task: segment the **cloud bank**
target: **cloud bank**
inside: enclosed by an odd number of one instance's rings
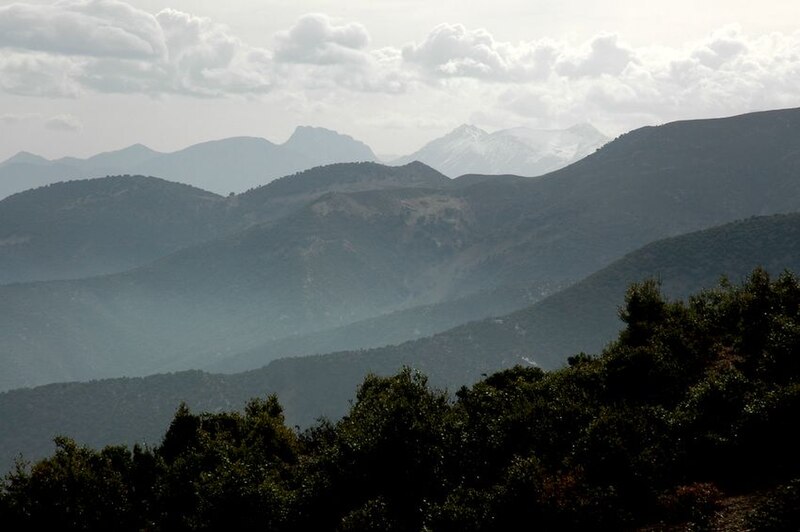
[[[282,62],[318,65],[326,65],[348,63],[361,63],[365,61],[366,57],[364,50],[369,43],[370,39],[366,29],[359,23],[350,23],[338,24],[323,14],[310,14],[301,17],[293,27],[276,35],[276,42],[275,59]]]
[[[362,98],[392,95],[394,121],[406,115],[405,109],[436,108],[436,102],[451,100],[462,109],[470,108],[488,123],[566,123],[613,114],[620,123],[664,121],[689,116],[706,116],[775,107],[800,105],[796,89],[800,84],[800,32],[747,36],[735,27],[722,28],[705,39],[676,48],[630,46],[621,35],[606,32],[580,43],[543,38],[517,42],[505,41],[483,29],[448,23],[437,25],[420,41],[373,49],[368,29],[356,21],[338,20],[323,14],[306,14],[285,30],[275,34],[272,47],[254,47],[238,38],[230,29],[212,20],[172,9],[150,14],[121,0],[62,0],[50,5],[16,4],[0,8],[0,92],[33,97],[75,97],[92,93],[169,94],[209,98],[272,93],[284,98],[304,98],[318,105],[361,107]],[[421,117],[408,115],[408,125],[418,123]]]
[[[84,90],[123,93],[175,93],[199,96],[217,96],[229,93],[259,93],[268,91],[271,86],[268,51],[247,46],[222,26],[208,19],[168,9],[153,15],[118,0],[63,0],[51,5],[14,4],[0,9],[0,88],[12,93],[40,96],[74,96]]]

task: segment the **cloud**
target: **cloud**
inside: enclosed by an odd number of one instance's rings
[[[284,84],[290,90],[306,90],[318,93],[339,89],[345,89],[357,92],[398,94],[405,92],[413,77],[402,68],[402,59],[399,49],[391,47],[369,50],[370,37],[366,29],[359,23],[337,21],[323,14],[310,14],[302,16],[290,29],[276,33],[274,59]]]
[[[589,52],[564,48],[565,54],[556,67],[556,74],[542,84],[513,86],[499,94],[496,101],[496,111],[517,117],[537,120],[546,117],[578,121],[600,116],[624,128],[629,124],[661,122],[692,117],[719,116],[761,109],[797,106],[800,102],[796,87],[800,86],[800,32],[749,37],[734,27],[715,32],[706,39],[680,48],[653,48],[627,49],[608,36],[600,36],[592,41]]]
[[[434,28],[421,44],[412,43],[402,47],[402,56],[407,63],[418,66],[425,73],[434,77],[461,77],[500,81],[517,82],[543,78],[548,75],[557,51],[550,41],[523,43],[517,45],[496,41],[490,33],[483,29],[469,30],[459,24],[448,24],[444,23]]]
[[[45,123],[46,128],[54,131],[67,132],[75,132],[80,130],[84,127],[78,118],[68,114],[64,114],[51,117]]]
[[[435,88],[452,92],[457,88],[462,101],[470,93],[481,122],[493,124],[536,123],[544,127],[584,121],[591,117],[602,117],[614,127],[645,122],[658,122],[695,116],[714,116],[760,109],[800,105],[796,87],[800,85],[800,33],[746,36],[736,27],[722,28],[703,40],[678,48],[633,47],[625,44],[618,35],[602,33],[578,45],[567,41],[541,40],[514,43],[502,41],[484,29],[470,29],[458,24],[442,24],[432,29],[422,41],[408,44],[402,48],[403,65],[407,71],[416,70],[419,77]]]
[[[20,114],[16,113],[8,113],[0,115],[0,123],[7,125],[15,125],[19,124],[40,118],[40,115],[33,113],[24,113]]]
[[[46,52],[64,55],[80,55],[96,57],[143,58],[162,57],[166,51],[159,25],[153,16],[122,2],[111,0],[64,0],[51,5],[27,4],[15,4],[0,8],[0,47]]]
[[[102,92],[114,92],[173,93],[200,96],[220,96],[226,94],[267,92],[272,88],[271,55],[267,51],[247,46],[221,26],[207,18],[197,17],[176,10],[166,9],[157,14],[156,19],[162,32],[167,52],[165,60],[149,62],[115,59],[97,59],[86,66],[80,80],[86,86]]]
[[[586,52],[581,53],[576,57],[562,59],[556,66],[557,73],[571,77],[594,77],[604,75],[619,76],[629,64],[636,61],[634,51],[619,45],[617,35],[609,34],[604,34],[595,37],[590,43]]]
[[[345,112],[370,114],[389,127],[422,127],[421,115],[476,117],[497,127],[525,122],[550,127],[591,120],[620,126],[699,116],[721,115],[759,109],[800,105],[800,32],[750,36],[735,27],[726,27],[697,42],[678,47],[647,47],[626,45],[624,36],[602,33],[582,43],[544,38],[512,43],[484,30],[447,22],[434,27],[419,41],[373,49],[367,28],[357,22],[337,20],[321,13],[302,16],[289,28],[276,34],[272,48],[255,47],[241,40],[231,29],[210,19],[171,9],[150,14],[121,0],[64,0],[50,4],[14,4],[0,8],[0,91],[10,94],[50,98],[75,97],[91,93],[177,94],[205,98],[273,93],[275,102],[294,98],[308,108],[318,105],[342,116]]]
[[[0,90],[12,94],[41,97],[73,97],[80,93],[81,87],[76,78],[80,73],[82,62],[63,57],[54,56],[36,52],[34,53],[10,53],[0,54]]]
[[[271,52],[248,46],[230,33],[227,28],[208,19],[169,9],[153,15],[118,0],[66,0],[50,5],[15,4],[0,10],[0,88],[13,93],[40,96],[74,96],[87,89],[103,92],[130,93],[174,93],[201,96],[218,96],[234,93],[264,93],[272,88]]]
[[[370,38],[368,32],[360,23],[337,23],[324,14],[309,14],[300,18],[293,27],[276,35],[275,59],[280,62],[319,65],[326,65],[348,63],[363,63],[366,59],[365,48],[369,45]]]
[[[708,40],[692,52],[691,57],[702,65],[714,69],[718,69],[730,61],[734,60],[739,56],[747,53],[748,47],[736,27],[728,27],[714,33]]]

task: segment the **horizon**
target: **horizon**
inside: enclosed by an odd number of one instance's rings
[[[297,126],[284,140],[276,140],[261,136],[243,135],[237,135],[226,137],[204,139],[192,144],[182,146],[170,151],[162,151],[154,148],[142,142],[135,143],[91,154],[85,157],[79,157],[69,154],[51,158],[29,150],[21,150],[5,158],[0,160],[0,166],[20,156],[32,156],[44,159],[48,162],[56,162],[62,159],[75,159],[84,160],[95,156],[119,152],[139,147],[147,149],[161,155],[178,152],[197,145],[237,139],[251,139],[264,140],[274,145],[279,146],[286,144],[297,131],[304,128],[323,130],[364,143],[371,149],[377,158],[374,162],[381,164],[392,162],[393,158],[385,159],[381,158],[381,153],[376,150],[367,142],[345,132],[324,127],[302,124]],[[528,129],[532,131],[545,132],[566,131],[580,126],[587,125],[593,128],[603,135],[608,136],[609,142],[613,139],[588,122],[580,122],[567,127],[558,129],[544,128],[529,128],[525,126],[514,126],[507,128],[490,130],[468,123],[463,123],[446,132],[442,135],[425,141],[417,148],[406,154],[391,154],[398,157],[404,157],[415,153],[431,142],[440,138],[454,133],[464,127],[470,127],[479,129],[490,135],[503,131],[514,129]]]

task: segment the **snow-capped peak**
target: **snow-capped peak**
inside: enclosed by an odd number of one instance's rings
[[[489,133],[482,129],[470,124],[463,124],[458,127],[445,136],[449,138],[458,138],[479,139],[489,135]]]
[[[500,130],[491,134],[473,125],[464,124],[444,136],[430,142],[413,154],[396,160],[393,164],[404,164],[411,160],[419,160],[451,177],[472,173],[483,174],[513,174],[527,176],[535,176],[559,169],[593,152],[609,140],[589,123],[582,123],[567,129],[544,130],[519,127]]]

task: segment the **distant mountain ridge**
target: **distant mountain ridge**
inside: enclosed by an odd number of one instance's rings
[[[88,158],[64,157],[52,160],[27,152],[21,152],[0,163],[0,199],[17,192],[61,181],[127,174],[153,176],[190,185],[218,194],[240,193],[265,184],[274,179],[318,166],[344,162],[376,161],[377,157],[368,145],[349,136],[321,127],[299,126],[282,145],[257,137],[234,137],[204,142],[170,153],[157,152],[139,143],[119,150],[101,153]],[[465,174],[513,174],[525,176],[536,176],[561,168],[591,153],[604,144],[609,139],[589,124],[580,124],[564,130],[537,130],[521,127],[506,129],[490,134],[473,126],[463,125],[444,137],[433,141],[417,152],[392,161],[392,165],[401,166],[418,160],[453,178]]]
[[[491,134],[473,125],[464,124],[444,136],[430,142],[414,153],[394,160],[391,164],[405,164],[413,160],[418,160],[453,178],[466,174],[512,174],[526,176],[538,176],[564,167],[592,153],[604,145],[609,139],[590,124],[580,124],[564,130],[541,130],[521,127],[499,130]]]
[[[322,165],[343,162],[373,161],[377,158],[367,145],[347,135],[323,128],[299,126],[284,144],[275,144],[265,139],[252,137],[237,137],[200,143],[175,152],[161,153],[139,144],[119,150],[99,154],[86,159],[67,157],[51,161],[33,154],[21,152],[0,164],[0,198],[35,187],[66,180],[124,174],[149,175],[194,186],[218,194],[239,193],[263,185],[276,178]]]

